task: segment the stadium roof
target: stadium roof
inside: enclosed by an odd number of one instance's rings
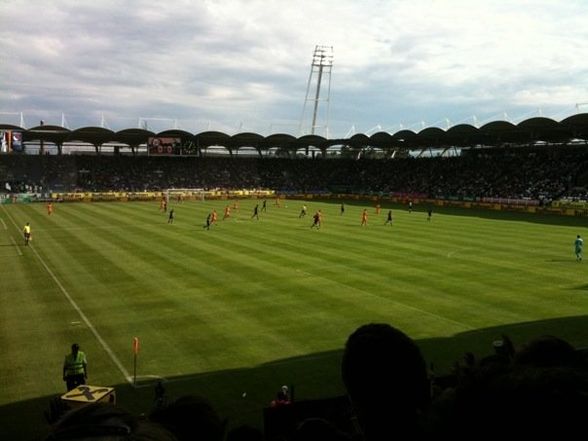
[[[151,137],[168,137],[179,138],[184,142],[191,142],[199,148],[207,148],[213,146],[223,146],[231,152],[247,147],[260,151],[278,147],[288,151],[312,147],[324,152],[330,147],[336,145],[346,145],[352,148],[374,147],[386,150],[404,149],[460,147],[471,147],[479,145],[492,146],[502,146],[512,144],[532,144],[537,142],[556,143],[566,143],[576,139],[588,140],[588,112],[571,116],[559,122],[549,118],[536,117],[525,120],[516,125],[506,121],[493,121],[478,128],[468,124],[460,124],[445,130],[438,127],[427,127],[417,133],[406,129],[393,133],[379,132],[369,136],[365,134],[356,134],[346,139],[329,139],[316,135],[305,135],[297,138],[291,135],[281,133],[265,136],[255,133],[241,133],[233,135],[214,131],[203,132],[194,134],[180,129],[171,129],[156,133],[144,129],[130,128],[115,132],[102,127],[83,127],[72,130],[64,127],[52,125],[42,125],[28,129],[10,124],[0,124],[0,130],[22,131],[24,142],[43,141],[54,143],[59,147],[68,142],[85,142],[98,147],[106,143],[118,143],[135,147],[146,144]]]

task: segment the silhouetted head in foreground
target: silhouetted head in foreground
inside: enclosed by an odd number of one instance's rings
[[[45,439],[45,441],[176,441],[175,437],[161,426],[138,418],[122,409],[108,404],[94,403],[73,410],[64,415]]]
[[[203,440],[212,441],[220,441],[224,438],[226,422],[220,418],[207,400],[201,397],[192,395],[188,395],[179,398],[174,402],[163,408],[155,411],[150,415],[150,420],[160,424],[174,434],[179,441]]]
[[[387,324],[368,324],[360,327],[349,336],[344,351],[341,369],[342,378],[354,407],[366,439],[379,439],[384,431],[389,435],[410,435],[417,429],[419,417],[430,403],[430,388],[425,361],[417,345],[403,332]]]

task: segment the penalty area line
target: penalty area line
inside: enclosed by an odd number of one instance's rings
[[[1,218],[0,217],[0,221],[2,225],[4,230],[8,230],[7,226],[3,219]]]
[[[132,384],[132,378],[126,369],[112,350],[96,329],[82,310],[77,304],[66,289],[33,246],[31,244],[27,247],[31,249],[41,264],[50,276],[66,298],[79,315],[88,328],[92,333],[117,367],[123,375],[126,381]],[[3,208],[8,218],[17,230],[17,231],[21,231],[8,212],[4,206]]]

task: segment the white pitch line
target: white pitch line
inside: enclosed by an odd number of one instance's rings
[[[4,230],[8,230],[7,226],[3,219],[1,217],[0,220],[1,224],[2,222],[3,228]]]
[[[106,342],[101,336],[82,310],[73,299],[66,289],[58,279],[34,247],[30,243],[28,247],[32,250],[39,261],[59,288],[71,305],[77,312],[83,321],[90,330],[114,363],[123,375],[126,381],[132,385],[132,377]],[[4,206],[4,210],[10,220],[16,229],[20,232],[19,228]]]
[[[23,255],[18,245],[13,237],[11,236],[10,238],[12,242],[16,248],[17,251],[19,256],[21,256]]]

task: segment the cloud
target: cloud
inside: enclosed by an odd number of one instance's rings
[[[588,52],[588,11],[583,0],[557,1],[535,0],[483,2],[478,0],[399,0],[333,1],[223,0],[151,2],[146,0],[120,1],[55,0],[51,2],[15,0],[0,3],[3,68],[0,72],[0,110],[7,112],[40,112],[60,118],[62,111],[75,121],[93,120],[104,111],[112,120],[133,121],[142,116],[195,121],[211,121],[224,127],[248,120],[252,129],[267,130],[277,118],[294,132],[302,112],[314,45],[333,45],[335,57],[331,88],[331,126],[342,132],[352,125],[369,128],[384,121],[434,121],[457,115],[490,114],[503,110],[522,113],[541,106],[573,108],[574,103],[588,101],[588,60],[580,55]]]

